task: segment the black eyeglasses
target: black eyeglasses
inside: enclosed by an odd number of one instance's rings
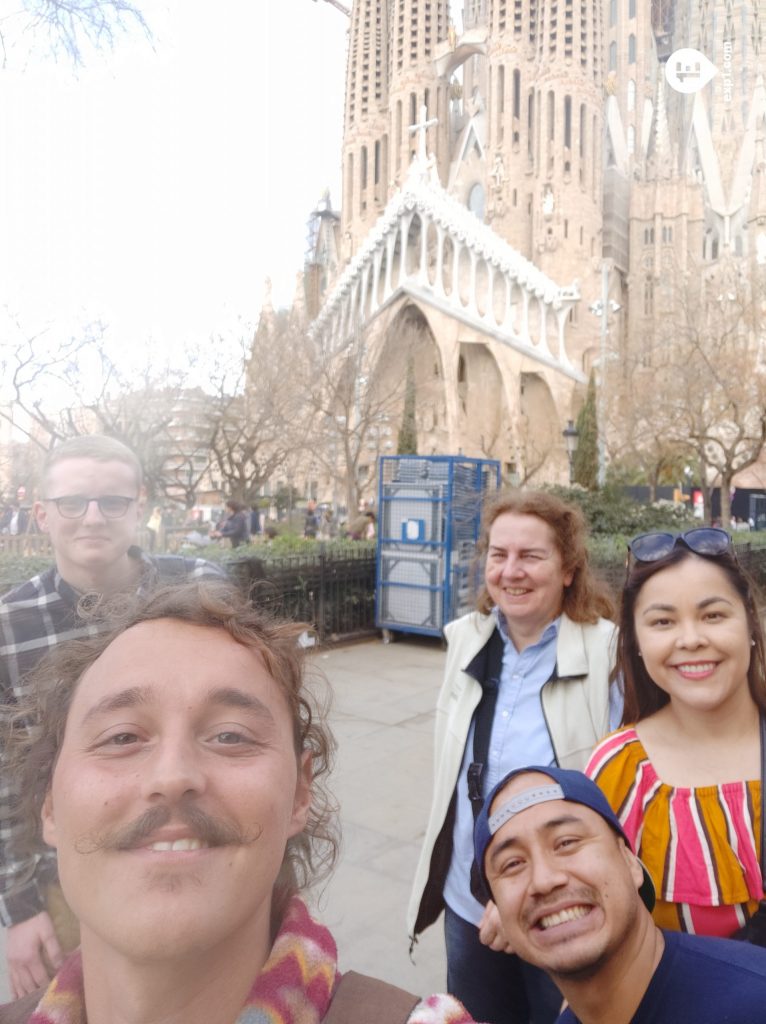
[[[61,518],[74,519],[80,518],[85,515],[91,502],[96,502],[103,517],[109,519],[116,519],[124,517],[130,505],[138,499],[116,495],[106,495],[98,497],[87,497],[83,495],[69,495],[56,498],[43,500],[54,504]]]
[[[714,527],[700,527],[678,534],[667,532],[653,532],[642,534],[632,539],[628,544],[629,552],[637,562],[652,563],[668,556],[680,542],[696,554],[715,557],[733,549],[731,539],[727,531]]]

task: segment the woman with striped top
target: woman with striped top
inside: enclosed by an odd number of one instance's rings
[[[628,574],[623,594],[616,670],[624,683],[624,727],[598,743],[585,770],[603,789],[637,852],[652,876],[658,895],[654,918],[662,928],[727,937],[742,927],[755,910],[764,890],[759,863],[761,824],[761,716],[766,714],[766,673],[763,634],[751,582],[738,563],[726,531],[702,527],[678,536],[666,533],[646,534],[630,542]]]

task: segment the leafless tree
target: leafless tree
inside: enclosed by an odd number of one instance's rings
[[[378,455],[392,452],[395,441],[395,426],[400,422],[406,384],[405,360],[392,363],[390,350],[383,354],[370,352],[362,335],[358,333],[337,349],[329,347],[318,338],[305,333],[301,364],[303,393],[310,418],[311,452],[316,461],[344,489],[346,506],[350,515],[356,511],[363,491],[375,467]]]
[[[145,18],[139,7],[128,0],[29,0],[15,5],[15,9],[0,16],[0,49],[3,66],[7,65],[9,49],[23,42],[26,52],[41,50],[55,57],[64,56],[75,66],[84,65],[84,50],[112,48],[117,36],[137,27],[149,38],[150,30]]]
[[[249,504],[256,501],[262,489],[287,463],[293,454],[303,449],[306,438],[306,425],[303,402],[295,372],[295,355],[292,348],[296,335],[288,313],[271,313],[262,317],[251,343],[243,339],[240,345],[240,358],[233,360],[228,369],[220,368],[212,374],[215,390],[208,415],[211,459],[224,488],[229,495]]]
[[[656,472],[681,452],[696,463],[706,489],[710,473],[720,487],[722,523],[729,525],[731,514],[730,498],[734,476],[760,459],[766,440],[766,320],[763,314],[764,291],[761,268],[741,260],[723,258],[716,266],[682,273],[671,267],[664,289],[664,306],[657,310],[656,331],[651,348],[634,354],[623,390],[612,388],[617,410],[612,419],[624,442],[646,466],[653,466]]]
[[[163,363],[147,364],[138,370],[123,368],[109,354],[105,341],[106,327],[101,323],[88,324],[78,336],[55,342],[44,332],[28,335],[18,321],[8,320],[13,333],[3,347],[0,363],[7,401],[0,405],[0,417],[10,422],[42,453],[67,437],[98,432],[117,438],[136,452],[143,466],[149,500],[167,497],[194,505],[196,489],[209,466],[209,425],[198,410],[200,402],[211,404],[212,399],[188,387],[188,367],[178,371]]]

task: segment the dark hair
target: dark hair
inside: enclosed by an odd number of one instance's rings
[[[287,900],[297,891],[330,874],[338,851],[337,806],[326,788],[325,778],[332,766],[335,742],[327,723],[328,695],[321,702],[307,686],[304,651],[297,641],[307,625],[273,619],[247,601],[237,587],[227,581],[202,580],[159,587],[146,599],[124,595],[81,610],[82,616],[107,629],[97,635],[61,644],[26,678],[28,699],[2,709],[6,758],[3,769],[10,774],[20,798],[18,810],[20,852],[39,852],[41,840],[41,811],[63,741],[69,710],[81,677],[118,636],[137,624],[167,618],[191,624],[225,630],[235,641],[257,652],[286,700],[292,718],[296,756],[310,750],[313,775],[311,806],[305,830],[289,839],[273,897],[273,920],[280,920]]]
[[[483,510],[477,554],[483,568],[489,545],[490,530],[496,519],[505,513],[535,516],[549,525],[553,532],[556,545],[561,556],[564,573],[572,573],[572,582],[564,588],[562,609],[574,623],[595,623],[600,617],[614,619],[615,608],[607,586],[595,577],[590,566],[587,545],[587,526],[580,508],[546,492],[517,490],[500,493],[490,499]],[[482,575],[482,583],[477,600],[477,608],[486,615],[494,604],[484,584]]]
[[[655,562],[635,562],[630,570],[622,593],[614,677],[622,680],[624,691],[623,724],[632,724],[653,714],[669,702],[669,695],[654,682],[640,657],[635,625],[635,608],[643,585],[660,571],[680,564],[690,558],[702,559],[719,567],[741,599],[745,609],[750,635],[753,641],[747,675],[749,689],[753,700],[762,713],[766,715],[766,655],[763,632],[756,602],[754,584],[731,550],[715,556],[699,555],[682,544],[677,544],[667,556]]]
[[[237,499],[232,498],[227,500],[225,504],[227,508],[229,508],[235,513],[239,513],[245,509],[245,505]]]

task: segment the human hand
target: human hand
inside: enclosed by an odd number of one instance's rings
[[[513,949],[506,939],[498,910],[493,901],[489,901],[486,906],[481,920],[479,924],[479,940],[494,951],[512,953]]]
[[[7,928],[6,935],[6,952],[11,990],[14,998],[19,998],[46,985],[52,976],[50,968],[58,969],[64,958],[49,914],[44,911],[34,917]]]

